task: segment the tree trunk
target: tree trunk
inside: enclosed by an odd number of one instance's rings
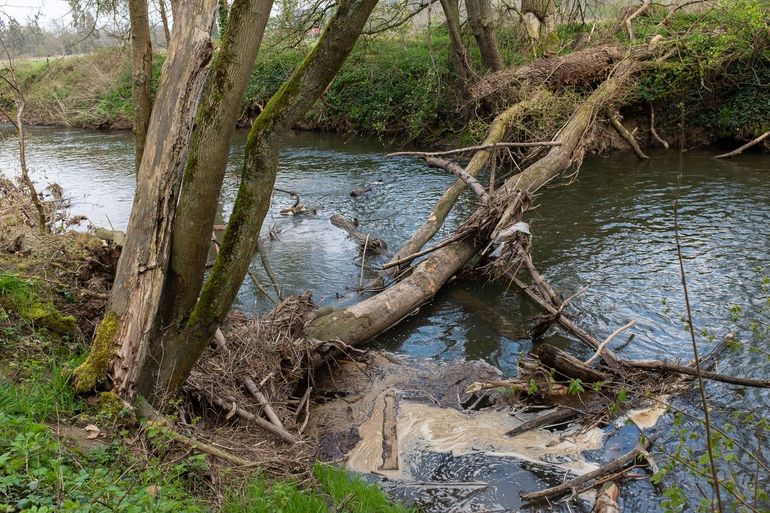
[[[482,246],[477,244],[474,237],[467,237],[438,250],[415,267],[411,275],[380,293],[344,309],[335,310],[314,320],[306,329],[309,335],[320,340],[329,341],[341,341],[351,345],[359,344],[376,336],[398,323],[435,295],[439,289],[471,259]],[[610,78],[598,87],[575,112],[559,133],[557,140],[562,145],[553,147],[546,156],[527,168],[523,172],[508,179],[498,192],[499,197],[512,198],[495,231],[515,218],[515,212],[521,212],[522,198],[518,191],[533,193],[569,167],[572,163],[574,154],[597,111],[625,85],[636,68],[635,62],[629,59],[621,63]]]
[[[465,0],[466,9],[469,23],[476,39],[484,66],[491,71],[498,71],[504,68],[504,63],[499,50],[496,34],[492,19],[491,0]]]
[[[144,366],[159,305],[164,277],[170,254],[171,228],[184,159],[195,110],[213,52],[210,34],[214,19],[216,0],[190,0],[179,4],[175,32],[161,79],[156,104],[150,120],[146,144],[138,174],[137,186],[127,233],[106,315],[97,329],[91,351],[86,361],[75,371],[74,385],[77,390],[89,390],[110,371],[115,389],[122,397],[132,400],[136,390],[138,373]]]
[[[462,180],[458,179],[448,188],[437,202],[426,220],[415,232],[409,240],[405,242],[389,262],[394,262],[407,257],[419,251],[429,242],[442,226],[447,216],[467,186]],[[518,118],[530,108],[540,103],[546,97],[546,92],[541,90],[530,97],[512,106],[496,117],[489,127],[487,136],[481,146],[491,145],[501,142],[508,126],[512,121]],[[494,154],[493,148],[476,151],[465,169],[468,174],[474,177],[484,168]],[[391,268],[381,273],[381,278],[392,277],[398,272],[398,268]]]
[[[355,44],[377,0],[342,0],[315,48],[272,98],[255,121],[248,135],[240,186],[215,264],[185,327],[173,339],[164,344],[157,358],[148,359],[141,382],[162,386],[160,392],[172,392],[182,385],[221,322],[229,311],[248,269],[255,251],[263,220],[268,210],[276,176],[279,141],[304,115],[321,96],[342,65]],[[158,401],[157,388],[151,391],[150,397]]]
[[[229,154],[231,140],[241,109],[241,103],[248,84],[272,5],[272,0],[236,0],[232,5],[228,28],[222,36],[219,52],[215,58],[196,116],[195,127],[190,142],[187,160],[172,232],[171,262],[162,304],[166,307],[159,320],[159,326],[182,327],[194,306],[200,292],[219,200]]]
[[[133,115],[133,130],[135,141],[135,165],[137,172],[141,166],[152,110],[152,93],[151,89],[153,60],[147,0],[129,0],[129,8],[132,48],[132,93]]]
[[[166,9],[166,5],[165,0],[158,0],[158,7],[160,16],[164,31],[164,34],[166,41],[167,48],[170,43],[171,37],[171,33]]]
[[[521,5],[521,11],[525,25],[530,36],[534,39],[543,42],[547,42],[555,32],[556,28],[556,9],[555,0],[522,0]]]
[[[470,66],[470,61],[464,44],[462,40],[459,9],[459,0],[440,0],[445,16],[450,37],[455,73],[462,87],[462,91],[464,91],[467,83],[473,73]]]

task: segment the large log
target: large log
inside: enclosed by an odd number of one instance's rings
[[[470,100],[476,102],[493,95],[507,92],[526,83],[531,86],[544,86],[549,89],[556,90],[571,86],[581,85],[585,86],[605,79],[615,65],[624,58],[628,48],[617,45],[603,45],[576,51],[562,57],[538,59],[529,64],[488,74],[483,77],[470,88]]]
[[[435,295],[441,287],[465,265],[482,247],[475,237],[466,237],[436,251],[414,268],[411,275],[376,295],[343,309],[337,309],[312,321],[306,328],[310,336],[325,341],[339,340],[350,345],[360,344],[383,332],[398,323]],[[571,166],[574,153],[595,116],[596,112],[624,86],[637,68],[633,58],[620,63],[611,77],[599,86],[574,113],[558,135],[557,140],[561,144],[552,148],[546,156],[520,173],[508,179],[498,192],[499,198],[510,198],[504,215],[510,221],[521,215],[526,195],[539,189]],[[494,210],[482,210],[483,215]]]

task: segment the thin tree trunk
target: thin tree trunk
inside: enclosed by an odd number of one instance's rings
[[[466,9],[469,23],[476,39],[484,66],[491,71],[498,71],[504,68],[504,63],[498,47],[497,39],[492,19],[492,12],[490,0],[465,0]]]
[[[157,361],[157,370],[148,368],[155,376],[154,381],[170,392],[182,385],[220,323],[229,311],[248,269],[255,251],[263,220],[268,210],[276,176],[279,141],[314,104],[321,96],[342,65],[355,44],[377,0],[342,0],[315,48],[271,99],[253,124],[248,137],[240,186],[215,264],[185,327],[175,339],[164,346],[163,358]]]
[[[335,310],[314,320],[307,328],[307,333],[317,339],[327,341],[341,341],[351,345],[359,344],[376,336],[398,323],[427,301],[483,247],[470,236],[440,249],[415,267],[411,275],[380,293],[344,309]],[[619,64],[613,75],[595,90],[575,112],[560,132],[557,140],[562,145],[553,147],[546,156],[527,168],[523,172],[508,179],[498,192],[498,196],[512,198],[495,231],[502,226],[507,226],[522,209],[522,195],[516,192],[533,193],[564,171],[572,164],[573,154],[578,147],[586,130],[594,119],[596,112],[625,85],[636,68],[635,63],[630,59]]]
[[[141,166],[152,109],[152,93],[151,89],[153,61],[147,0],[129,0],[129,10],[131,30],[132,52],[132,92],[133,114],[133,130],[135,141],[135,164],[137,172]]]
[[[214,20],[216,0],[189,0],[179,4],[175,35],[172,40],[148,130],[146,147],[138,173],[137,187],[126,237],[106,315],[98,327],[88,358],[75,372],[74,385],[77,390],[89,390],[110,371],[116,392],[128,400],[134,399],[139,373],[146,361],[161,297],[162,286],[170,255],[171,229],[189,136],[196,107],[207,73],[213,50],[210,33]]]
[[[26,101],[22,93],[18,93],[18,97],[16,101],[17,107],[16,122],[19,150],[19,158],[22,175],[22,180],[28,190],[32,202],[36,210],[38,217],[38,227],[41,234],[48,233],[47,221],[44,209],[39,197],[36,189],[30,177],[26,159],[26,140],[25,136],[23,116],[26,105]]]
[[[200,292],[219,200],[229,154],[231,140],[241,109],[241,105],[272,6],[273,0],[236,0],[232,5],[228,28],[222,36],[219,52],[215,58],[196,116],[195,129],[191,137],[181,190],[172,232],[171,262],[163,302],[167,309],[160,317],[160,326],[182,326],[194,306]]]
[[[167,47],[170,43],[171,37],[171,33],[167,14],[165,0],[157,0],[158,2],[159,13],[161,18],[162,23]]]
[[[464,96],[465,86],[473,73],[470,66],[470,62],[467,51],[462,39],[461,31],[459,7],[459,0],[440,0],[445,16],[450,37],[455,73],[462,87],[462,96]]]

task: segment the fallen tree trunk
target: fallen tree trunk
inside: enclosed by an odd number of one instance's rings
[[[411,275],[376,295],[344,309],[338,309],[317,318],[307,325],[306,330],[311,337],[324,341],[339,340],[350,345],[360,344],[392,327],[433,297],[444,284],[453,276],[491,239],[488,233],[480,233],[481,242],[468,236],[438,250],[414,268]],[[619,64],[612,76],[595,90],[575,112],[558,135],[557,140],[562,145],[553,147],[545,157],[527,168],[523,172],[508,179],[498,193],[499,202],[507,202],[502,221],[509,222],[520,218],[526,205],[528,195],[539,189],[572,165],[573,154],[578,147],[586,130],[594,119],[596,112],[624,86],[637,68],[635,62],[630,59]],[[497,221],[496,211],[492,205],[479,211],[480,217]],[[504,132],[505,122],[498,119],[499,130]],[[498,222],[497,231],[504,222]]]
[[[460,196],[467,186],[462,180],[457,179],[444,193],[434,206],[426,221],[418,228],[409,240],[405,242],[393,257],[390,263],[403,259],[418,252],[429,242],[442,226],[447,216]],[[531,97],[518,103],[507,109],[496,117],[490,126],[486,137],[465,168],[465,172],[473,178],[483,169],[494,154],[494,145],[502,141],[509,124],[528,110],[542,101],[546,96],[547,92],[540,90]],[[379,274],[381,279],[395,276],[398,271],[397,267]]]
[[[591,383],[609,380],[608,375],[587,366],[583,362],[563,351],[549,344],[543,344],[536,349],[535,353],[542,363],[555,370],[559,374],[567,378],[575,378],[587,383]]]
[[[366,249],[375,253],[382,253],[387,250],[387,246],[384,241],[369,234],[363,232],[358,229],[358,225],[339,214],[333,214],[330,219],[331,223],[335,226],[347,232],[349,236],[355,240],[360,245],[362,249]]]
[[[526,83],[534,87],[543,86],[552,90],[556,90],[575,85],[589,85],[606,78],[614,66],[624,58],[628,48],[614,45],[604,45],[576,51],[562,57],[538,59],[529,64],[488,74],[470,87],[470,101],[476,102],[493,95],[509,91]]]

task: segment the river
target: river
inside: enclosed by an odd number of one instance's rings
[[[633,318],[638,324],[611,344],[626,358],[690,359],[693,351],[681,318],[685,313],[674,235],[673,205],[680,162],[678,153],[670,150],[641,163],[630,154],[587,158],[572,183],[558,182],[536,197],[537,208],[527,215],[533,231],[533,259],[546,278],[566,296],[588,286],[571,304],[579,321],[603,337]],[[272,265],[288,292],[313,291],[317,303],[328,304],[355,300],[362,267],[358,246],[328,221],[335,211],[356,220],[396,249],[423,220],[435,200],[453,180],[445,172],[428,168],[417,159],[383,157],[388,149],[378,141],[313,133],[296,133],[287,138],[282,152],[277,186],[297,191],[306,207],[319,210],[316,215],[288,217],[279,214],[292,200],[277,192],[265,225],[265,239]],[[683,255],[699,346],[704,352],[729,330],[754,348],[725,354],[719,365],[719,372],[767,378],[770,339],[752,336],[750,326],[768,327],[768,290],[761,280],[770,273],[770,158],[751,154],[729,161],[715,161],[708,152],[687,152],[683,156],[680,211]],[[514,376],[518,358],[532,347],[527,332],[539,311],[506,284],[477,280],[459,280],[441,292],[434,301],[374,342],[373,346],[411,355],[445,360],[483,359]],[[72,214],[86,214],[94,225],[126,228],[134,189],[133,145],[130,133],[41,128],[29,130],[28,161],[33,178],[41,185],[56,181],[72,200]],[[727,423],[735,412],[754,411],[770,421],[768,392],[709,384],[708,389],[717,422]],[[223,194],[221,216],[226,218],[236,192],[245,134],[237,132]],[[0,172],[11,176],[19,167],[11,129],[0,130]],[[263,312],[272,305],[247,281],[240,292],[238,308],[253,313]],[[742,442],[770,461],[767,432],[748,430],[739,435]],[[454,210],[440,235],[447,235],[476,205],[468,193]],[[574,344],[575,355],[584,350],[568,335],[553,328],[546,338],[562,347]],[[388,258],[367,256],[363,267],[363,280]],[[644,487],[635,486],[625,505],[640,505],[647,499]],[[348,195],[352,187],[372,182],[372,191],[357,198]],[[684,408],[698,408],[695,394],[680,399]],[[265,279],[257,261],[252,268]]]

